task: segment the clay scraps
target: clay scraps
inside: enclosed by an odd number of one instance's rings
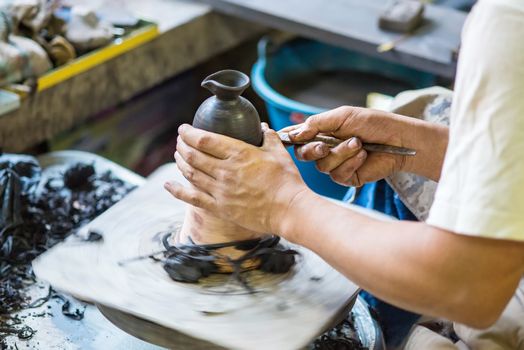
[[[166,250],[163,254],[165,259],[160,260],[163,264],[164,269],[172,279],[179,282],[196,283],[203,277],[208,277],[210,274],[219,272],[220,268],[218,261],[224,261],[232,267],[233,273],[232,277],[239,282],[249,291],[253,291],[244,277],[240,274],[245,271],[242,267],[243,262],[252,259],[259,259],[260,263],[259,270],[269,273],[283,273],[288,272],[295,262],[295,255],[299,253],[292,249],[287,249],[283,246],[279,244],[280,239],[277,235],[269,237],[244,241],[204,245],[196,245],[191,240],[190,244],[178,246],[171,246],[168,241],[170,234],[164,236],[163,242]],[[233,260],[219,253],[217,250],[226,247],[234,247],[239,250],[247,252],[238,259]]]
[[[121,265],[146,258],[162,263],[164,269],[174,281],[186,283],[197,283],[203,278],[208,277],[212,274],[221,273],[221,264],[230,265],[232,272],[232,279],[238,281],[250,292],[254,291],[242,274],[250,269],[243,268],[243,263],[248,260],[259,259],[259,270],[269,273],[279,274],[288,272],[295,263],[295,257],[299,252],[288,248],[279,243],[280,237],[274,236],[244,241],[238,241],[223,243],[203,245],[197,245],[190,239],[190,244],[170,245],[169,239],[175,232],[167,232],[162,239],[165,250],[147,256],[139,257],[120,262]],[[218,249],[233,247],[246,253],[237,259],[232,259],[218,252]]]
[[[308,346],[308,350],[366,350],[367,348],[362,346],[362,344],[359,339],[354,323],[353,314],[350,313],[350,315],[334,328],[326,332],[320,336],[312,343]]]
[[[79,320],[83,318],[83,309],[71,308],[71,302],[63,296],[50,289],[47,296],[36,300],[31,303],[25,291],[35,280],[31,265],[32,260],[40,254],[72,234],[76,234],[76,230],[96,217],[121,199],[135,187],[115,177],[111,172],[97,173],[92,164],[79,163],[68,167],[62,173],[49,177],[45,177],[36,159],[31,156],[0,154],[0,196],[1,200],[0,233],[0,338],[8,334],[16,334],[21,338],[30,337],[29,332],[20,320],[16,318],[16,313],[24,309],[40,306],[51,299],[59,299],[62,303],[62,313],[67,317]],[[96,243],[104,239],[101,232],[89,231],[87,237],[79,237],[79,241]]]

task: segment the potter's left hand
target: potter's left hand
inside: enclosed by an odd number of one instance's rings
[[[184,125],[180,127],[175,156],[176,164],[184,176],[193,186],[185,187],[175,182],[166,183],[165,187],[173,196],[194,206],[208,210],[220,218],[231,221],[250,230],[262,233],[278,233],[281,220],[293,201],[309,190],[303,181],[294,163],[282,144],[276,132],[268,128],[267,124],[263,123],[264,142],[260,148],[236,139]]]

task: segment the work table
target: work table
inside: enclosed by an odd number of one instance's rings
[[[355,0],[286,0],[198,0],[209,5],[219,12],[285,31],[312,38],[331,44],[432,73],[447,78],[454,78],[456,67],[455,53],[459,49],[461,32],[467,13],[451,8],[426,4],[423,24],[411,35],[405,38],[402,34],[381,30],[378,25],[379,17],[388,2],[383,0],[369,0],[365,1]],[[379,53],[376,48],[383,43],[396,42],[394,50]]]

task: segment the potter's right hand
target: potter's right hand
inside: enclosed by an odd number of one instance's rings
[[[398,120],[405,118],[394,114],[370,109],[345,106],[309,117],[305,123],[284,129],[293,141],[307,141],[319,134],[333,136],[346,141],[334,148],[330,149],[324,144],[317,142],[295,147],[295,154],[298,159],[305,161],[316,161],[316,167],[320,172],[328,174],[337,183],[347,186],[358,186],[387,177],[394,172],[403,170],[406,160],[405,156],[377,153],[367,153],[362,147],[362,142],[380,143],[401,146],[405,146],[403,136],[405,124]]]

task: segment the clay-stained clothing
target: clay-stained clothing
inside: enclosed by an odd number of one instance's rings
[[[395,97],[392,107],[392,111],[399,114],[424,120],[430,122],[449,126],[450,107],[452,103],[452,91],[439,87],[432,87],[430,88],[403,92]],[[415,215],[418,220],[423,221],[427,219],[434,197],[437,187],[437,182],[415,174],[402,172],[397,172],[385,179],[395,191],[406,207]]]

